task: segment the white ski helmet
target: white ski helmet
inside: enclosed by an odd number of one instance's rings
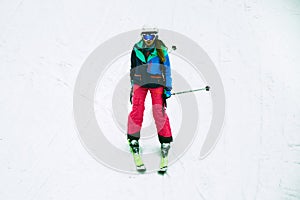
[[[141,36],[143,34],[148,34],[146,33],[151,34],[156,34],[157,35],[159,31],[159,29],[158,28],[144,25],[142,28],[141,32]]]

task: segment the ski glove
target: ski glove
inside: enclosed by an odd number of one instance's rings
[[[172,95],[170,90],[164,89],[164,96],[163,94],[164,99],[167,99],[171,97],[171,95]]]
[[[131,87],[130,96],[130,102],[132,105],[133,92],[133,86]]]

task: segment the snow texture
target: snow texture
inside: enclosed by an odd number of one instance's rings
[[[0,5],[0,119],[1,123],[0,142],[0,200],[69,199],[104,199],[109,200],[126,199],[163,200],[186,199],[215,200],[277,200],[281,199],[294,200],[300,199],[300,80],[300,39],[300,0],[225,0],[181,1],[177,0],[153,1],[125,0],[121,1],[87,0],[50,0],[1,0]],[[78,136],[73,117],[72,97],[75,81],[83,62],[96,47],[113,36],[123,32],[140,28],[145,24],[155,24],[159,27],[179,32],[193,39],[206,51],[217,67],[225,87],[226,101],[226,119],[221,138],[212,153],[203,160],[199,160],[200,145],[203,141],[204,133],[197,137],[191,147],[179,161],[170,166],[168,174],[162,177],[154,173],[139,175],[124,174],[110,169],[97,162],[83,147]],[[174,58],[171,64],[176,65],[181,60]],[[205,122],[206,116],[200,117]],[[176,121],[176,115],[171,120]]]

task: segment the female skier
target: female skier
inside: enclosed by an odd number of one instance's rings
[[[170,148],[170,144],[173,140],[168,116],[165,110],[167,98],[171,97],[172,84],[171,71],[167,48],[162,41],[158,39],[158,29],[154,28],[143,28],[141,34],[141,40],[134,45],[131,55],[131,68],[130,72],[131,84],[130,102],[132,103],[132,110],[128,117],[128,125],[127,136],[131,152],[133,153],[134,160],[138,171],[145,171],[146,169],[139,153],[139,145],[140,131],[142,126],[144,109],[145,109],[144,103],[148,91],[150,91],[152,102],[152,109],[158,135],[159,142],[161,143],[161,157],[160,172],[165,172],[167,169],[168,159],[167,155]]]

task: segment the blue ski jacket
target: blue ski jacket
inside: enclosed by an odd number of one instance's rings
[[[167,48],[161,40],[156,39],[154,43],[153,47],[147,47],[145,43],[141,40],[134,45],[131,55],[131,66],[130,75],[132,84],[137,84],[143,87],[155,88],[160,86],[164,86],[166,90],[172,90],[172,81],[170,63]],[[161,52],[163,53],[164,61],[162,61],[158,54],[159,54],[156,43],[159,42],[160,53]]]

